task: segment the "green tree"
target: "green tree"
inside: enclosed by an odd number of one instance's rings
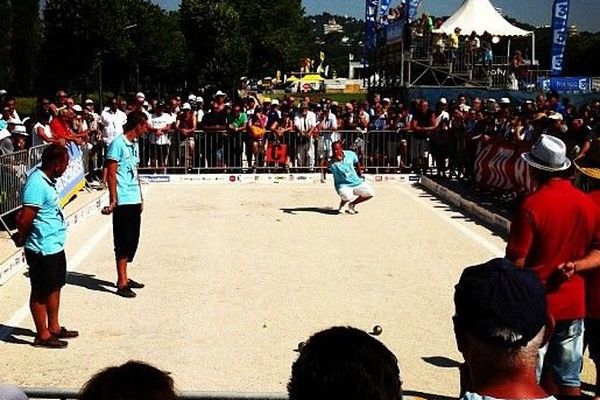
[[[43,12],[44,22],[43,63],[44,67],[41,82],[48,89],[54,89],[58,86],[76,88],[80,90],[92,90],[95,86],[97,69],[100,64],[109,65],[115,64],[124,57],[127,47],[125,32],[126,20],[122,1],[88,0],[48,0]]]
[[[249,67],[249,72],[252,76],[261,77],[274,74],[278,70],[289,71],[298,69],[301,58],[309,56],[314,42],[314,37],[304,17],[305,12],[301,0],[280,0],[275,2],[270,0],[231,0],[240,15],[240,27],[245,43],[249,48],[251,55],[251,59]]]
[[[18,93],[24,94],[25,93],[30,94],[35,92],[35,80],[37,71],[40,41],[41,37],[40,27],[39,4],[39,0],[12,0],[12,9],[11,22],[12,30],[10,52],[10,63],[13,67],[13,71],[14,81],[11,89]]]
[[[11,24],[11,0],[0,0],[0,43],[3,43],[0,47],[0,89],[8,89],[12,84],[13,79],[12,74],[12,65],[10,62]]]
[[[182,0],[180,10],[181,28],[187,44],[187,48],[191,56],[190,65],[190,73],[195,82],[206,85],[215,85],[222,89],[231,89],[236,87],[239,78],[248,73],[249,51],[240,29],[240,13],[229,1],[217,0]]]

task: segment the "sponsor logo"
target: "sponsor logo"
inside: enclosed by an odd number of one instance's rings
[[[408,177],[409,181],[412,182],[418,182],[419,180],[419,176],[416,175],[412,175]]]
[[[170,176],[162,175],[149,175],[151,176],[146,176],[145,178],[148,182],[155,183],[168,183],[171,181]]]
[[[287,180],[287,177],[286,176],[282,176],[278,175],[279,176],[275,176],[275,180],[278,181],[283,180]]]
[[[375,176],[375,181],[377,182],[381,182],[383,181],[383,177],[381,176]]]
[[[296,179],[299,180],[307,180],[308,178],[308,177],[304,175],[299,175],[301,176],[297,176]]]
[[[294,175],[289,175],[289,181],[294,181],[295,179]]]
[[[237,178],[236,180],[236,176],[233,176],[233,175],[229,177],[229,181],[232,182],[236,182]]]

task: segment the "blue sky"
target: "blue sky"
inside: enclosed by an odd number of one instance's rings
[[[494,6],[502,8],[505,13],[522,21],[537,25],[550,24],[551,8],[553,0],[492,0]],[[317,14],[325,11],[335,14],[347,15],[359,18],[364,18],[365,0],[302,0],[308,14]],[[571,0],[570,24],[577,24],[579,29],[595,32],[600,31],[600,0]],[[449,15],[460,6],[463,0],[423,0],[423,10],[436,15]],[[175,9],[179,6],[180,0],[153,0],[163,7],[169,9]],[[392,4],[397,4],[400,0],[392,0]]]

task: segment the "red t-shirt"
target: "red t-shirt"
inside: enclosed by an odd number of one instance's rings
[[[600,212],[592,199],[584,193],[573,187],[570,180],[550,180],[524,200],[517,212],[511,227],[506,253],[508,258],[513,259],[525,257],[525,267],[533,269],[545,286],[549,311],[556,320],[571,320],[585,317],[585,301],[584,278],[577,274],[567,282],[557,283],[556,267],[563,262],[570,261],[583,257],[592,249],[600,249]]]
[[[600,268],[584,273],[583,276],[585,280],[586,288],[586,316],[590,318],[595,318],[600,319]],[[592,192],[589,195],[595,203],[600,207],[600,190]]]
[[[71,137],[72,133],[70,129],[66,123],[62,120],[57,117],[52,119],[50,123],[50,128],[52,132],[53,136],[59,139],[67,139]]]

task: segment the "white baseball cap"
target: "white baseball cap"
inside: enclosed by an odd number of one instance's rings
[[[185,103],[183,103],[182,108],[182,110],[191,110],[191,105],[187,102]]]
[[[204,102],[202,97],[201,96],[197,96],[196,98],[196,102],[198,103],[202,103]]]
[[[139,91],[136,95],[136,98],[144,100],[145,98],[145,97],[144,93],[140,92]]]
[[[194,94],[190,94],[188,97],[188,100],[191,101],[196,101],[197,99],[197,98]]]
[[[278,99],[274,99],[271,101],[271,105],[279,105],[279,101]]]
[[[76,112],[83,112],[83,107],[82,109],[81,105],[78,104],[73,106],[73,110]]]
[[[502,104],[510,104],[510,99],[505,97],[504,97],[500,99],[499,103]]]
[[[220,90],[219,90],[215,93],[214,97],[225,96],[226,96],[226,94]]]

